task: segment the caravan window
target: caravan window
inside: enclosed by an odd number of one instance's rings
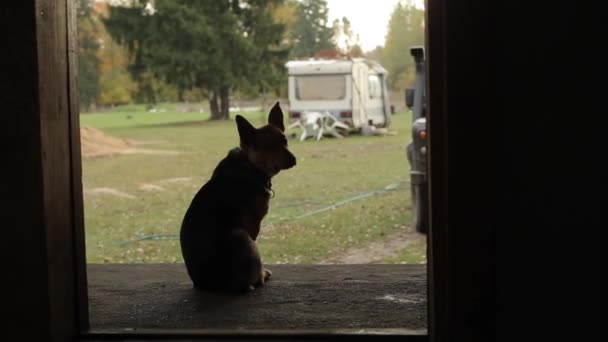
[[[309,75],[305,76],[300,76],[296,77],[296,98],[299,100],[341,100],[345,98],[346,94],[346,79],[345,75]]]
[[[370,75],[368,79],[369,96],[371,100],[372,99],[381,98],[382,96],[382,90],[381,86],[380,77],[377,75]]]

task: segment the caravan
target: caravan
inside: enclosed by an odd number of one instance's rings
[[[357,131],[371,124],[376,127],[387,127],[390,123],[390,111],[386,81],[387,72],[381,65],[376,62],[362,58],[351,59],[317,59],[289,61],[286,65],[288,72],[289,115],[293,122],[299,120],[308,113],[324,113],[351,131]]]

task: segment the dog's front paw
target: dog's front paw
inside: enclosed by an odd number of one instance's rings
[[[268,279],[272,276],[272,272],[269,270],[264,268],[263,271],[263,276],[264,282],[268,281]]]
[[[256,288],[264,285],[269,279],[272,275],[272,272],[264,268],[261,273],[259,278],[255,285],[254,285]]]

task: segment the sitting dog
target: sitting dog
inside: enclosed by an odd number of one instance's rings
[[[270,111],[267,125],[256,129],[244,117],[237,115],[236,120],[240,141],[240,148],[232,149],[214,170],[211,179],[197,192],[184,216],[180,233],[181,250],[187,270],[195,288],[213,291],[238,293],[245,292],[262,285],[270,278],[271,272],[264,268],[255,242],[259,232],[261,221],[267,213],[272,192],[271,178],[281,171],[295,166],[296,158],[288,149],[284,131],[283,114],[278,101]]]

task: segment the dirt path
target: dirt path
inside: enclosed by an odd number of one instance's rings
[[[154,182],[146,183],[138,183],[138,189],[144,191],[148,192],[157,191],[165,191],[167,186],[178,184],[186,184],[190,183],[194,179],[191,177],[180,177],[174,178],[162,179]],[[84,189],[84,195],[88,196],[107,195],[125,198],[136,199],[136,196],[117,189],[112,188],[108,187],[100,187],[98,188]]]
[[[119,190],[107,187],[100,187],[102,188],[85,189],[84,191],[84,195],[107,195],[119,197],[124,198],[136,199],[137,197],[135,196]]]
[[[416,243],[421,243],[425,238],[424,236],[415,232],[409,226],[399,231],[385,237],[381,240],[372,242],[365,246],[361,247],[351,248],[332,256],[321,262],[321,264],[357,264],[380,263],[387,259],[397,256],[399,251],[406,247]]]

